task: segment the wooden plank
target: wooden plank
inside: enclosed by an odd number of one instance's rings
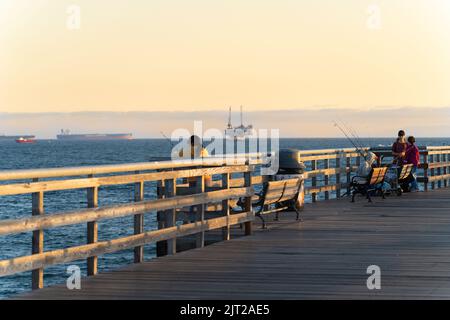
[[[196,205],[196,221],[199,222],[203,222],[205,218],[204,214],[205,212],[205,207],[204,203],[203,203]],[[204,193],[205,191],[205,178],[204,176],[200,176],[196,178],[196,183],[195,187],[196,193]],[[196,235],[196,248],[200,248],[204,247],[205,241],[205,235],[204,231],[202,231]]]
[[[351,178],[351,174],[350,170],[347,169],[351,167],[351,159],[352,158],[348,157],[346,159],[346,167],[347,171],[346,178],[347,190],[347,194],[350,194],[350,188]]]
[[[98,225],[97,221],[91,221],[87,223],[87,244],[97,243],[98,239]],[[98,187],[87,188],[87,198],[88,208],[98,208]],[[87,259],[87,272],[88,276],[92,276],[98,273],[98,256],[92,256]],[[92,178],[91,174],[88,178]]]
[[[120,205],[108,206],[98,208],[78,210],[73,212],[65,213],[58,213],[54,214],[14,220],[4,220],[0,221],[0,235],[6,235],[32,231],[42,229],[46,229],[69,225],[128,216],[153,211],[161,211],[173,208],[177,209],[202,203],[210,203],[219,202],[225,199],[235,199],[241,197],[250,196],[254,194],[254,187],[245,187],[226,190],[213,191],[205,193],[187,196],[179,196],[169,199],[148,200],[137,203]]]
[[[423,159],[422,163],[424,167],[424,169],[423,167],[424,173],[423,179],[424,187],[424,191],[428,191],[428,178],[429,180],[428,173],[429,172],[428,165],[428,154],[424,154],[422,155]]]
[[[252,195],[247,195],[244,200],[244,211],[252,213]],[[249,219],[251,220],[246,221],[244,225],[244,231],[246,236],[248,236],[252,234],[252,223],[253,219]],[[245,187],[251,187],[252,185],[252,177],[251,172],[246,172],[244,173]]]
[[[332,173],[328,173],[328,171],[324,176],[324,185],[327,186],[329,185],[329,175],[335,173],[336,168],[332,168],[333,172]],[[329,159],[325,159],[324,162],[324,170],[326,171],[330,170],[329,167]],[[325,191],[325,200],[329,200],[330,196],[330,195],[329,191]],[[350,170],[351,170],[351,168],[347,168]]]
[[[431,179],[430,177],[429,182],[431,182],[431,189],[434,190],[436,186],[436,185],[435,181],[432,181],[432,180],[435,175],[435,168],[433,168],[428,171],[430,171]],[[432,165],[435,161],[435,154],[429,154],[429,161]]]
[[[158,241],[156,244],[156,253],[157,257],[167,256],[167,241]],[[165,180],[161,180],[157,181],[157,195],[158,201],[160,201],[164,199],[165,195]],[[165,216],[164,218],[165,212],[160,209],[157,212],[157,226],[159,230],[163,229],[167,226],[165,226],[166,221]],[[164,208],[166,209],[173,208],[171,207],[167,207],[169,208]]]
[[[105,254],[119,251],[159,241],[168,240],[176,237],[180,237],[221,228],[225,226],[229,223],[233,225],[255,220],[251,211],[239,214],[232,215],[229,217],[222,217],[176,226],[154,231],[150,231],[139,234],[111,240],[96,242],[84,245],[45,252],[33,255],[5,260],[0,261],[0,276],[4,276],[41,268],[47,266],[96,257]]]
[[[316,193],[316,194],[321,192],[332,191],[338,191],[342,188],[346,188],[348,184],[344,183],[340,183],[342,184],[334,184],[326,186],[314,187],[305,187],[305,194],[309,194]]]
[[[443,160],[442,164],[444,165],[443,170],[443,175],[446,176],[449,174],[448,169],[450,165],[450,163],[448,161],[449,155],[447,154],[445,155],[443,155]],[[444,179],[444,186],[445,188],[448,187],[448,181],[450,178],[450,177]]]
[[[221,167],[226,163],[228,167],[239,165],[249,164],[248,159],[250,156],[250,165],[254,165],[263,164],[265,161],[261,154],[246,154],[244,155],[235,155],[231,158],[221,155],[214,157],[212,156],[205,158],[191,160],[161,161],[134,163],[107,165],[86,166],[76,167],[53,168],[37,169],[13,170],[6,170],[0,171],[0,181],[15,180],[24,180],[38,178],[48,178],[78,176],[105,174],[140,171],[176,169],[199,166],[216,166]]]
[[[40,254],[44,252],[44,229],[34,230],[32,237],[32,254]],[[44,193],[42,192],[32,193],[32,216],[40,216],[44,215]],[[43,288],[44,284],[44,268],[38,268],[33,270],[32,271],[32,290]],[[38,181],[37,178],[32,181]]]
[[[449,162],[445,160],[443,161],[433,163],[429,163],[428,166],[429,169],[436,168],[444,168],[450,166],[450,162]],[[442,159],[447,159],[445,158],[444,157],[446,156],[445,154],[441,156],[443,157]]]
[[[140,181],[135,183],[134,190],[134,202],[140,202],[144,200],[144,181]],[[144,230],[144,213],[134,215],[134,234],[141,234]],[[138,246],[134,248],[134,263],[140,263],[144,261],[144,246]],[[136,171],[135,174],[139,174],[139,171]]]
[[[123,184],[137,183],[149,181],[156,181],[168,179],[174,179],[194,177],[205,175],[211,175],[236,172],[253,171],[255,167],[247,165],[240,166],[218,167],[195,169],[172,171],[157,172],[141,174],[123,175],[100,177],[94,177],[91,175],[86,178],[36,182],[0,185],[0,195],[9,195],[26,194],[36,192],[42,192],[66,190],[76,189],[91,188],[103,186]]]
[[[165,183],[166,188],[165,189],[165,195],[166,199],[174,198],[172,197],[176,196],[176,179],[168,179]],[[165,226],[169,228],[175,226],[176,224],[176,209],[171,208],[173,209],[168,209],[165,213],[165,222],[166,220]],[[172,255],[176,253],[176,238],[172,238],[172,239],[167,240],[167,253],[168,255]]]
[[[230,178],[230,187],[243,187],[245,184],[244,178]],[[252,179],[252,184],[255,185],[262,184],[268,180],[267,176],[253,176]],[[220,188],[222,186],[221,181],[212,181],[208,187],[218,187]]]
[[[309,156],[301,156],[300,160],[304,162],[311,161],[315,161],[324,160],[328,159],[328,160],[340,158],[342,155],[341,153],[338,153],[334,154],[317,155]],[[345,153],[345,157],[355,157],[359,156],[359,153]]]
[[[334,154],[339,153],[337,154],[346,153],[357,153],[359,149],[360,150],[369,150],[369,148],[355,149],[357,148],[339,148],[335,149],[325,149],[305,150],[299,150],[298,153],[300,155],[307,155],[326,154]]]
[[[222,201],[222,215],[227,217],[227,224],[222,230],[222,236],[223,240],[227,241],[230,240],[231,236],[229,219],[230,213],[230,204],[228,199],[226,199]],[[222,176],[221,182],[223,190],[224,189],[229,189],[230,187],[230,174],[225,172]]]
[[[430,182],[434,183],[439,182],[441,181],[450,179],[450,174],[447,174],[443,175],[436,175],[428,178],[428,182]]]
[[[341,181],[341,175],[340,173],[336,173],[336,198],[340,198],[341,194],[341,187],[340,187],[342,182]],[[337,158],[336,161],[336,168],[341,168],[341,158]],[[305,193],[307,192],[307,188],[305,188]]]
[[[346,174],[350,172],[357,172],[358,168],[358,166],[352,166],[349,168],[345,167],[339,168],[337,168],[317,169],[313,171],[308,171],[304,173],[304,175],[305,179],[310,178],[314,176],[320,176],[325,175],[323,176],[330,175],[334,175],[338,173],[342,174]],[[324,162],[327,161],[329,162],[329,160],[323,160]]]
[[[141,264],[132,265],[88,279],[83,279],[83,290],[67,290],[64,284],[18,296],[18,299],[249,299],[450,299],[448,275],[450,240],[448,236],[450,229],[450,189],[438,189],[432,192],[405,194],[401,197],[375,198],[373,204],[361,201],[352,204],[347,199],[307,204],[304,213],[304,222],[298,223],[293,220],[294,215],[289,213],[280,221],[269,224],[269,230],[257,231],[250,237],[242,237],[207,246],[201,250],[193,250],[177,255],[160,258]],[[380,266],[382,290],[368,290],[366,283],[368,278],[367,267],[373,264]],[[174,280],[176,274],[176,285],[172,285]]]
[[[311,186],[313,190],[317,185],[317,179],[314,175],[311,180]],[[317,169],[317,162],[316,160],[312,160],[311,163],[311,170],[313,171]],[[312,202],[316,202],[317,200],[317,193],[313,192],[312,191],[311,196]]]

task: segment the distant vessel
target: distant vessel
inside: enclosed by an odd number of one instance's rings
[[[60,134],[57,135],[57,139],[60,140],[81,141],[104,140],[131,140],[132,138],[132,134],[130,133],[103,134],[73,134],[68,130],[66,130],[62,129]]]
[[[17,139],[16,138],[16,143],[27,144],[34,143],[37,141],[33,138],[27,138],[21,137]]]
[[[14,135],[10,136],[4,135],[0,135],[0,140],[17,140],[21,138],[26,139],[35,139],[35,136],[33,135]]]
[[[254,131],[253,126],[250,124],[246,126],[243,123],[243,109],[241,105],[240,110],[240,115],[241,123],[238,127],[233,127],[231,120],[231,106],[229,109],[229,118],[227,127],[225,130],[225,134],[226,138],[231,139],[237,139],[239,140],[244,139],[253,135]]]

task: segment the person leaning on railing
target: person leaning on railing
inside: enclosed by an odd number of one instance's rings
[[[412,170],[411,173],[412,180],[411,181],[411,187],[410,192],[416,192],[419,190],[417,180],[417,174],[416,176],[417,169],[420,163],[420,155],[418,147],[415,144],[416,140],[413,136],[409,136],[411,137],[408,137],[408,143],[409,143],[406,150],[405,160],[406,164],[413,164]]]
[[[398,133],[398,137],[392,146],[392,154],[394,158],[394,159],[393,163],[399,166],[403,165],[406,153],[407,144],[405,136],[405,131],[401,129]]]
[[[193,160],[201,158],[204,158],[209,156],[207,149],[203,147],[202,141],[200,137],[195,135],[192,135],[189,140],[190,142],[190,157],[184,155],[184,149],[181,149],[178,154],[179,158],[182,159],[189,159]],[[190,177],[192,178],[187,178],[187,183],[188,181],[189,185],[194,185],[196,182],[196,177]],[[205,185],[208,185],[211,181],[211,176],[206,176],[204,177],[205,181]]]

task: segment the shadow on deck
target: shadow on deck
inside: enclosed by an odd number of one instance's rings
[[[328,299],[412,299],[417,298],[450,299],[450,189],[442,189],[426,193],[406,194],[401,197],[390,197],[385,200],[376,198],[372,205],[359,198],[354,205],[348,199],[326,201],[307,205],[303,217],[304,223],[295,222],[293,214],[280,215],[282,221],[269,223],[269,230],[260,230],[256,224],[254,235],[247,237],[239,237],[227,242],[216,243],[207,247],[183,252],[173,256],[167,256],[88,278],[83,278],[81,290],[68,290],[64,285],[54,286],[15,297],[21,299],[313,299],[317,298]],[[369,265],[378,265],[381,269],[381,290],[368,290],[366,284],[368,276],[366,270]]]

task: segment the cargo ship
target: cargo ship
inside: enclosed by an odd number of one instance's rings
[[[3,140],[11,140],[13,141],[17,140],[21,138],[26,139],[35,139],[35,136],[33,135],[13,135],[9,136],[5,135],[0,135],[0,141]]]
[[[91,134],[73,134],[68,130],[61,130],[61,133],[57,135],[57,139],[59,140],[80,141],[90,141],[113,140],[132,140],[132,134],[130,133],[125,133],[103,134],[97,134],[99,133]]]

